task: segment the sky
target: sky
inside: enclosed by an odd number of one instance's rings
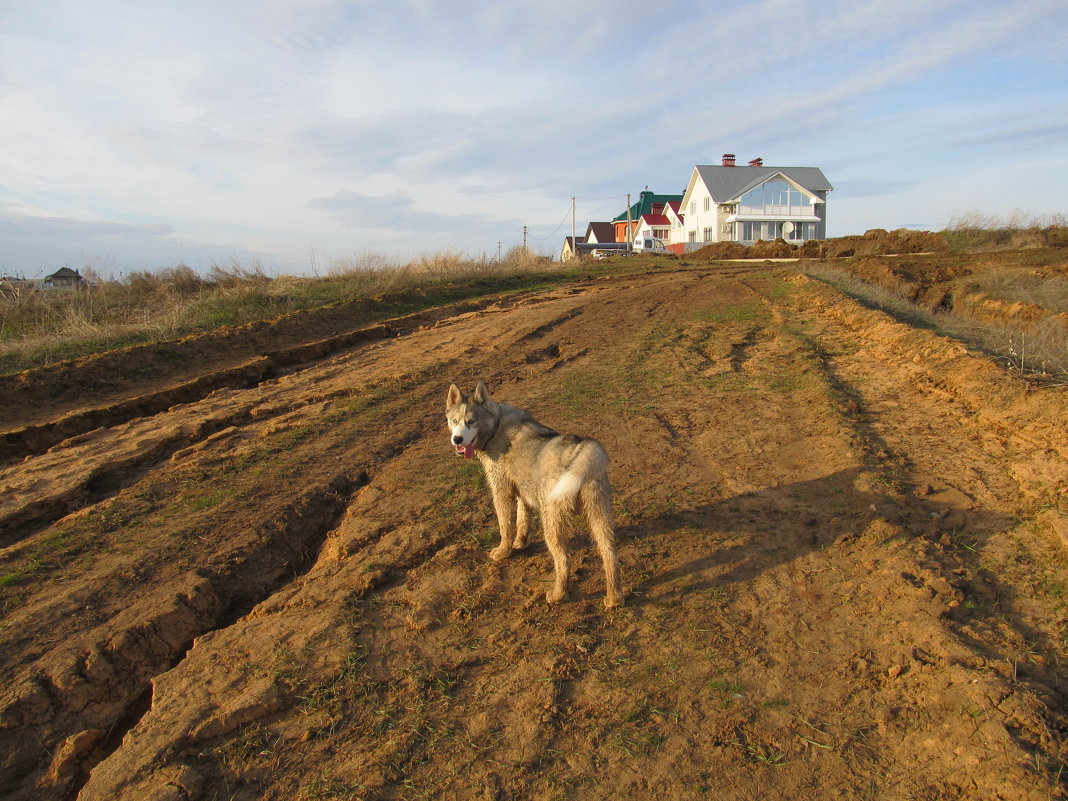
[[[400,260],[443,251],[491,257],[522,242],[553,255],[571,230],[573,196],[578,230],[624,212],[627,192],[683,193],[695,164],[719,164],[723,153],[736,153],[739,165],[760,156],[766,165],[820,167],[833,186],[827,206],[829,237],[902,227],[940,230],[966,214],[1062,216],[1068,208],[1068,5],[1064,0],[749,0],[745,2],[594,0],[223,0],[0,0],[0,274],[43,276],[64,265],[109,274],[186,264],[200,271],[234,262],[279,274],[319,274],[336,262],[376,253]]]

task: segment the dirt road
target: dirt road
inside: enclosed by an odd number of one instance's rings
[[[1063,797],[1068,697],[1063,679],[1068,591],[1068,394],[1029,387],[958,343],[893,321],[782,264],[680,270],[522,294],[341,343],[267,380],[247,379],[169,408],[135,412],[9,463],[0,472],[0,585],[3,691],[0,703],[0,795],[16,799],[687,799],[1046,799]],[[487,559],[496,526],[478,465],[453,457],[442,418],[446,388],[479,380],[556,429],[599,438],[610,454],[627,607],[605,612],[600,565],[583,532],[575,533],[576,577],[569,601],[551,608],[543,600],[552,567],[542,542],[500,564]]]

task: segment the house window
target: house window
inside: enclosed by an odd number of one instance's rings
[[[740,198],[740,213],[757,214],[782,215],[802,214],[807,215],[812,213],[810,197],[783,180],[770,180],[751,190]]]
[[[782,233],[784,239],[798,242],[814,238],[815,234],[815,224],[810,222],[793,222],[793,229],[788,233]]]
[[[784,223],[781,221],[771,221],[767,222],[759,222],[745,223],[743,231],[748,241],[753,241],[760,240],[771,241],[780,238],[791,238],[794,234],[788,235],[784,234],[783,227]],[[801,224],[795,223],[795,227]]]
[[[696,201],[691,201],[690,206],[690,213],[692,214],[696,214]]]
[[[710,208],[710,198],[705,196],[704,201],[704,211],[708,211]]]
[[[688,234],[688,241],[694,244],[697,240],[697,234],[696,230],[691,230]]]
[[[705,227],[704,230],[704,242],[713,241],[714,235],[714,227]]]

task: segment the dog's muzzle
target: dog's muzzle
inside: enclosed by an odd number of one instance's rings
[[[471,459],[475,454],[475,448],[473,444],[465,445],[462,444],[463,440],[462,436],[456,435],[452,439],[455,449],[456,455],[460,455],[467,459]]]

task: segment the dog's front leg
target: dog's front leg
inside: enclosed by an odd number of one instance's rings
[[[504,560],[512,553],[515,536],[515,513],[516,493],[512,483],[503,476],[487,471],[487,476],[490,485],[501,537],[500,545],[490,551],[490,558],[496,561]]]
[[[516,504],[516,533],[513,545],[513,550],[522,550],[527,546],[528,540],[530,515],[531,510],[522,497],[517,497]]]

